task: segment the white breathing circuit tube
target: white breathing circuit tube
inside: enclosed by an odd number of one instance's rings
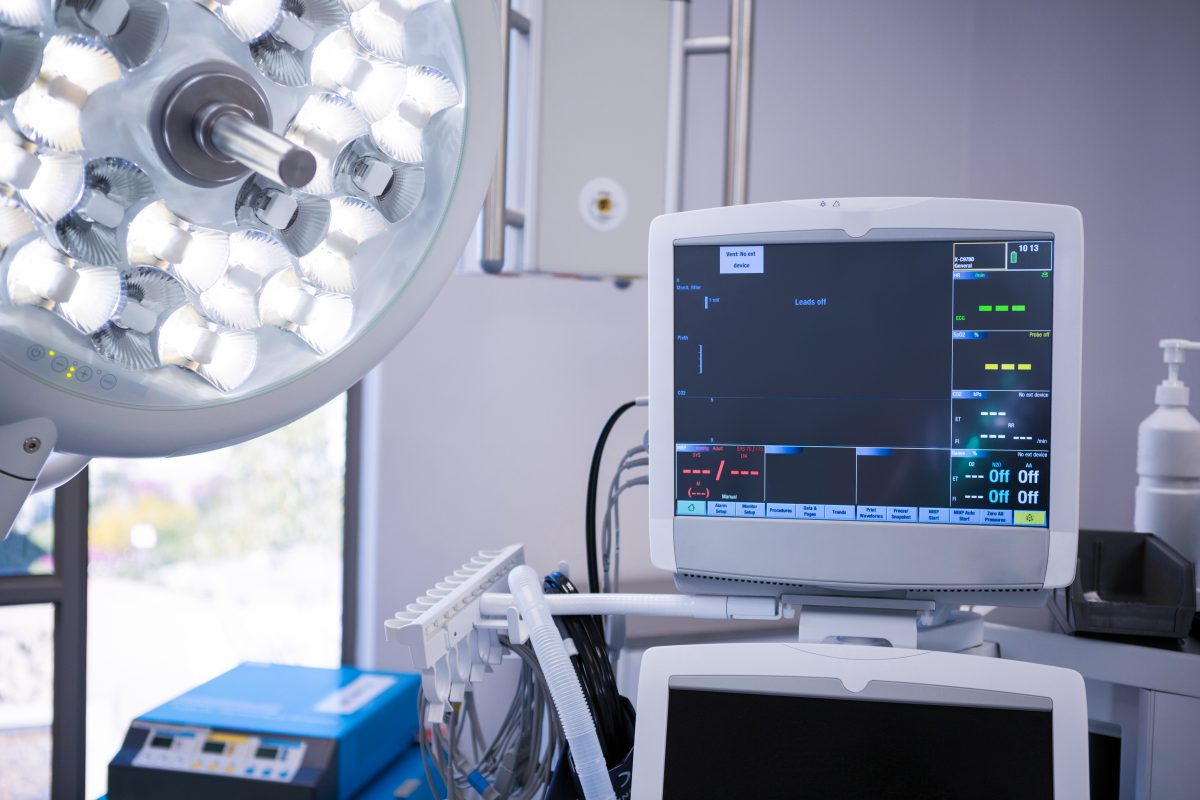
[[[516,566],[509,574],[508,581],[515,605],[530,628],[530,639],[543,672],[570,750],[570,754],[586,800],[616,800],[595,727],[577,676],[545,599],[539,576],[530,566]]]

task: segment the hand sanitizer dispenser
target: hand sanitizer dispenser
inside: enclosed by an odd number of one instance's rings
[[[1200,563],[1200,423],[1189,411],[1190,390],[1179,378],[1179,369],[1188,350],[1200,350],[1200,343],[1177,339],[1167,339],[1160,342],[1169,376],[1155,388],[1157,409],[1139,425],[1137,461],[1139,480],[1136,490],[1134,527],[1136,531],[1154,533],[1194,563]]]

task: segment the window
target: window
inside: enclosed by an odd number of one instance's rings
[[[53,572],[54,516],[54,493],[43,492],[32,496],[25,502],[7,538],[0,542],[0,576],[47,575]]]
[[[244,661],[268,661],[328,667],[341,663],[343,506],[347,404],[344,394],[317,411],[273,433],[222,450],[168,459],[92,461],[90,471],[87,797],[104,793],[107,763],[119,747],[131,719]]]
[[[54,607],[50,604],[31,604],[0,607],[0,774],[5,778],[0,783],[0,800],[39,800],[49,796],[51,775],[51,732],[53,689],[53,651]]]
[[[105,792],[107,766],[132,718],[247,659],[331,667],[353,658],[355,609],[352,577],[357,556],[356,505],[360,394],[356,387],[308,416],[266,436],[219,451],[171,459],[94,461],[87,471],[58,490],[30,497],[10,535],[0,547],[0,800],[37,800],[99,796]]]

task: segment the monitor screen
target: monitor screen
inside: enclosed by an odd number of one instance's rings
[[[924,523],[1045,527],[1049,526],[1054,242],[1050,240],[991,241],[946,239],[675,246],[674,251],[674,371],[675,515],[886,523]]]
[[[904,799],[1050,800],[1054,793],[1052,710],[928,704],[671,688],[669,692],[662,797],[684,799],[745,797],[898,800]]]

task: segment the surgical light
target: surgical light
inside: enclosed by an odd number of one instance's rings
[[[39,71],[42,52],[42,42],[35,32],[23,30],[0,28],[0,100],[7,100],[13,98],[29,87]]]
[[[307,82],[306,53],[320,36],[334,26],[345,25],[346,15],[337,0],[285,0],[270,31],[250,42],[250,53],[262,74],[279,83],[289,86],[303,86]]]
[[[350,11],[351,27],[356,37],[369,49],[384,58],[400,61],[405,55],[405,24],[410,14],[429,4],[432,0],[341,0]]]
[[[155,266],[169,271],[191,290],[201,293],[213,286],[226,270],[229,251],[229,236],[222,231],[195,225],[177,216],[168,209],[162,200],[147,206],[133,219],[128,228],[127,251],[129,263]]]
[[[257,341],[252,334],[226,329],[207,319],[193,307],[186,304],[171,312],[162,323],[157,342],[157,355],[160,363],[177,366],[194,372],[220,390],[230,391],[240,386],[253,371],[257,358]]]
[[[397,107],[404,93],[406,78],[406,69],[402,64],[388,61],[373,55],[360,44],[349,30],[342,29],[327,37],[314,49],[311,70],[313,83],[347,97],[368,122],[377,121]]]
[[[228,265],[219,280],[201,295],[202,306],[211,318],[231,327],[244,330],[259,327],[263,322],[259,307],[259,295],[266,281],[275,273],[292,270],[294,260],[287,248],[276,239],[260,231],[241,231],[230,236]]]
[[[387,226],[386,219],[367,202],[357,198],[338,197],[331,204],[331,215],[327,234],[313,250],[299,259],[300,272],[316,285],[333,292],[350,293],[355,287],[354,262],[360,248],[364,243],[383,232]]]
[[[51,36],[44,49],[40,70],[29,88],[19,94],[13,107],[13,114],[22,132],[30,139],[62,151],[78,151],[84,148],[81,114],[83,108],[98,90],[121,79],[121,67],[112,53],[96,40],[77,34]]]
[[[26,206],[43,221],[52,221],[64,216],[78,201],[84,188],[84,165],[80,155],[41,148],[0,121],[0,184],[19,193]]]
[[[280,239],[294,255],[305,255],[316,246],[328,229],[331,210],[330,201],[324,198],[295,192],[255,176],[244,184],[235,204],[235,214],[239,224],[271,233]]]
[[[116,264],[122,260],[122,251],[117,241],[117,231],[134,205],[153,196],[153,186],[149,178],[136,165],[119,158],[108,157],[91,161],[84,167],[84,183],[77,203],[53,223],[54,240],[62,250],[76,258],[96,264]]]
[[[0,6],[0,24],[17,28],[32,28],[41,25],[43,21],[42,14],[42,4],[40,0],[6,0]]]
[[[365,139],[360,139],[352,148],[339,171],[338,187],[347,193],[367,200],[390,222],[400,222],[415,210],[424,192],[425,180],[424,168],[418,165],[393,162]]]
[[[34,222],[31,216],[15,195],[0,191],[0,260],[4,257],[8,249],[12,244],[35,230]]]
[[[304,281],[291,271],[285,270],[273,274],[263,288],[261,298],[262,317],[264,322],[295,334],[318,353],[325,353],[337,346],[345,337],[352,321],[353,304],[349,296],[319,290]]]
[[[333,192],[337,168],[343,155],[355,141],[369,133],[367,122],[350,101],[339,95],[323,92],[309,97],[285,133],[285,137],[313,154],[316,163],[313,177],[303,185],[297,187],[311,194],[328,194]]]
[[[283,3],[279,0],[195,0],[202,6],[210,11],[222,21],[235,36],[243,42],[249,43],[269,33],[277,24],[283,11]]]
[[[168,27],[168,11],[161,0],[58,0],[56,18],[61,26],[97,37],[125,67],[138,67],[155,55],[165,39]]]
[[[108,322],[117,312],[123,298],[122,280],[117,269],[78,262],[58,251],[45,239],[37,238],[21,247],[10,262],[6,282],[9,299],[13,304],[38,306],[54,312],[80,333],[91,334]]]
[[[423,152],[424,131],[434,117],[459,102],[458,90],[446,75],[431,67],[408,67],[406,78],[406,90],[397,106],[386,116],[370,127],[375,139],[383,150],[398,161],[406,163],[418,163],[424,160]]]
[[[501,124],[499,18],[494,4],[462,0],[4,0],[0,9],[0,517],[9,517],[52,451],[86,456],[152,456],[204,450],[252,437],[295,418],[344,390],[384,357],[430,303],[460,255],[486,189]],[[16,439],[39,444],[7,450]]]
[[[161,365],[155,345],[151,339],[163,315],[185,305],[187,297],[182,285],[163,271],[150,267],[131,267],[122,271],[125,288],[124,304],[115,316],[92,336],[92,345],[104,358],[130,370],[147,370]]]

